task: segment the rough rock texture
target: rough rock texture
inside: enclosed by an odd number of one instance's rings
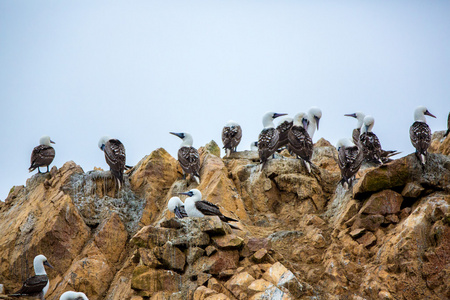
[[[237,152],[221,160],[219,147],[214,141],[199,149],[201,156],[201,183],[182,179],[178,162],[163,149],[157,149],[143,159],[126,174],[124,188],[119,192],[109,171],[95,170],[86,173],[72,161],[58,169],[54,166],[49,174],[36,174],[23,186],[14,186],[5,202],[0,205],[0,254],[0,281],[6,293],[16,290],[24,279],[33,274],[32,261],[36,254],[45,254],[56,270],[48,270],[51,286],[45,299],[56,300],[65,290],[81,290],[91,299],[128,300],[163,299],[450,299],[450,157],[442,155],[448,148],[435,133],[426,166],[423,170],[413,153],[379,167],[367,166],[359,172],[355,186],[349,191],[337,185],[340,175],[336,162],[337,152],[327,141],[320,139],[315,145],[312,161],[314,165],[310,175],[302,163],[284,151],[268,162],[266,168],[260,173],[257,154],[251,151]],[[223,213],[241,221],[233,224],[242,230],[233,229],[217,217],[176,219],[166,208],[168,200],[175,194],[192,188],[201,189],[204,198],[218,205]]]

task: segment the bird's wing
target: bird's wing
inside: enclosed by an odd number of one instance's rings
[[[308,161],[310,160],[313,152],[313,143],[307,131],[303,127],[299,126],[293,126],[289,132],[288,137],[291,150],[305,160]]]
[[[205,200],[201,200],[203,201],[199,201],[195,202],[195,207],[201,212],[205,215],[216,216],[221,216],[222,214],[220,211],[219,207],[212,203]]]
[[[125,148],[124,146],[119,140],[115,139],[111,139],[106,142],[104,150],[106,160],[111,169],[117,170],[118,171],[123,172],[123,171],[125,167],[125,159],[126,161]]]
[[[431,142],[431,131],[427,123],[421,122],[414,122],[410,128],[410,138],[413,145],[417,150],[420,154],[426,152]]]
[[[40,293],[45,286],[47,285],[48,281],[48,276],[46,275],[36,275],[27,279],[23,284],[22,288],[14,294],[33,294]]]
[[[49,165],[53,160],[55,156],[55,151],[53,147],[44,145],[39,145],[33,149],[31,156],[31,167],[35,167]]]
[[[174,212],[176,216],[176,217],[181,219],[185,217],[188,217],[187,212],[186,214],[185,207],[183,206],[179,206],[178,208],[178,206],[174,208]]]
[[[197,150],[193,147],[181,147],[178,152],[178,159],[181,166],[185,173],[194,174],[192,175],[199,176],[200,164],[200,156]]]

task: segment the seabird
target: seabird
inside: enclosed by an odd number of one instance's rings
[[[307,121],[305,117],[305,113],[302,112],[295,115],[292,128],[290,130],[288,135],[289,149],[293,152],[299,157],[303,159],[309,174],[311,171],[311,159],[313,151],[313,143],[311,138],[305,128]]]
[[[85,294],[81,292],[67,291],[60,296],[59,300],[89,300]]]
[[[357,113],[350,114],[346,114],[343,116],[347,116],[352,117],[357,119],[357,124],[355,130],[354,128],[352,134],[353,142],[356,145],[360,144],[360,142],[361,128],[364,122],[365,114],[361,112],[355,112]],[[400,152],[394,150],[387,150],[381,149],[380,157],[383,163],[386,163],[392,160],[389,158],[400,153]]]
[[[200,184],[200,177],[199,173],[200,167],[200,157],[199,153],[196,148],[192,147],[193,141],[192,136],[188,133],[178,133],[170,132],[170,134],[177,136],[183,140],[178,151],[178,160],[183,170],[184,174],[190,174],[195,179],[198,184]]]
[[[223,148],[225,149],[227,158],[232,152],[237,152],[237,147],[239,144],[241,140],[242,136],[242,131],[241,126],[237,123],[231,120],[223,127],[222,134]]]
[[[257,141],[253,141],[250,145],[250,150],[253,151],[258,151],[258,143]]]
[[[49,280],[47,275],[45,269],[44,265],[53,268],[48,262],[46,257],[42,254],[35,257],[33,263],[35,275],[27,279],[23,284],[20,290],[8,296],[14,297],[27,296],[31,296],[35,297],[39,296],[41,300],[45,299],[44,297],[49,287]]]
[[[360,142],[364,157],[365,160],[381,164],[383,163],[381,159],[381,146],[380,142],[378,138],[372,131],[374,124],[374,118],[368,114],[364,119],[360,137]]]
[[[288,145],[289,142],[288,137],[289,131],[293,125],[293,120],[292,118],[288,116],[284,116],[277,120],[279,120],[278,126],[276,128],[279,134],[279,138],[277,148],[278,149],[282,148],[284,146]]]
[[[31,172],[38,168],[38,173],[41,173],[39,168],[46,166],[47,168],[47,172],[49,172],[49,166],[52,162],[55,156],[55,151],[51,144],[51,143],[56,144],[50,138],[49,136],[42,136],[40,139],[40,145],[35,147],[32,152],[31,157],[31,165],[29,168],[29,172]]]
[[[448,128],[445,134],[444,135],[445,138],[449,133],[450,131],[450,111],[448,115],[447,126]]]
[[[180,193],[181,194],[189,196],[185,201],[185,206],[186,212],[189,217],[217,216],[224,222],[238,222],[238,220],[225,216],[221,213],[219,207],[212,203],[205,200],[202,200],[202,196],[201,192],[197,189],[193,189],[188,192]],[[238,229],[238,228],[229,224],[233,228]]]
[[[120,190],[124,182],[123,177],[125,166],[126,157],[125,152],[125,148],[123,144],[117,139],[112,139],[108,136],[104,136],[99,140],[98,145],[101,150],[105,152],[105,159],[107,163],[110,167],[111,172],[116,179]]]
[[[182,219],[180,218],[188,217],[187,213],[186,212],[184,204],[179,197],[172,197],[168,202],[168,207],[169,211],[175,214],[177,218]]]
[[[432,116],[430,117],[437,118],[428,111],[426,107],[420,106],[415,109],[414,116],[415,122],[411,125],[410,130],[410,138],[413,145],[416,149],[416,154],[422,166],[425,166],[427,153],[427,150],[431,142],[431,132],[430,128],[426,122],[425,115]]]
[[[310,136],[312,140],[316,129],[319,130],[319,122],[322,116],[322,111],[317,107],[311,107],[309,110],[307,116],[306,114],[306,119],[309,121],[306,129],[308,132],[309,136]]]
[[[365,115],[364,113],[360,112],[355,112],[357,113],[350,114],[346,114],[343,116],[347,116],[352,117],[357,119],[357,123],[356,128],[354,128],[352,133],[353,143],[357,146],[360,142],[361,127],[362,127]]]
[[[348,138],[344,138],[339,140],[337,144],[339,165],[341,172],[341,178],[340,182],[343,186],[347,185],[348,188],[351,188],[354,177],[360,168],[364,157],[362,149],[356,145]]]
[[[267,160],[277,149],[278,142],[279,138],[279,132],[275,129],[273,121],[276,118],[287,114],[282,114],[271,112],[267,112],[263,117],[262,121],[264,128],[261,132],[259,136],[258,143],[258,148],[261,165],[260,170],[263,169]]]

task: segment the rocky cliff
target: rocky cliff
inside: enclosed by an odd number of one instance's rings
[[[127,174],[125,188],[118,192],[109,172],[98,170],[85,172],[72,161],[46,174],[36,174],[23,186],[13,187],[5,203],[0,204],[0,281],[8,293],[18,289],[24,279],[33,274],[32,261],[35,255],[44,253],[55,269],[48,270],[51,286],[45,299],[56,300],[66,290],[84,291],[90,299],[328,299],[450,299],[450,178],[449,137],[442,142],[436,134],[427,168],[422,169],[414,155],[409,155],[380,167],[365,166],[358,174],[358,181],[352,190],[348,191],[337,185],[340,175],[336,161],[338,152],[326,141],[322,140],[315,144],[312,173],[308,174],[302,163],[283,151],[277,159],[269,161],[264,171],[260,173],[256,153],[248,151],[235,153],[226,159],[220,159],[218,146],[213,142],[200,149],[202,166],[200,185],[182,179],[178,162],[163,149],[158,149],[145,157]],[[224,214],[240,220],[237,225],[241,230],[232,229],[215,217],[176,220],[165,206],[173,194],[197,187],[206,199],[218,205]]]

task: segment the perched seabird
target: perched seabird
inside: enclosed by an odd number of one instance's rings
[[[361,131],[360,140],[361,147],[363,151],[364,158],[366,161],[370,161],[376,163],[382,164],[381,155],[381,146],[380,142],[378,138],[372,131],[374,124],[374,118],[368,114],[364,119],[363,124]]]
[[[450,111],[448,115],[447,126],[448,128],[445,134],[444,135],[445,138],[449,133],[450,131]]]
[[[68,292],[64,292],[60,297],[59,300],[89,300],[85,294],[81,292],[67,291]]]
[[[222,134],[223,148],[225,149],[227,158],[232,152],[237,152],[237,147],[239,144],[241,140],[242,136],[242,131],[241,126],[237,123],[231,120],[223,127]]]
[[[104,136],[99,140],[98,145],[101,150],[105,152],[105,159],[107,163],[110,167],[111,172],[116,179],[120,190],[124,182],[123,175],[125,167],[126,156],[125,153],[125,148],[123,144],[117,139],[112,139],[108,136]]]
[[[306,116],[307,121],[308,119],[308,123],[307,128],[305,128],[308,132],[308,133],[312,140],[316,129],[319,130],[319,122],[322,116],[322,111],[317,107],[311,107],[309,110],[307,115]]]
[[[361,128],[364,122],[365,114],[361,112],[355,112],[357,113],[350,114],[346,114],[343,116],[349,116],[357,119],[357,124],[355,130],[354,128],[352,134],[353,142],[356,145],[360,144],[360,142]],[[392,160],[389,158],[400,153],[400,152],[394,150],[387,150],[381,149],[380,156],[381,159],[383,163],[386,163]]]
[[[339,140],[337,144],[339,165],[341,172],[341,178],[340,182],[343,186],[347,185],[348,188],[351,188],[354,177],[360,168],[364,157],[362,149],[356,145],[348,138],[344,138]]]
[[[425,115],[432,116],[430,117],[437,118],[428,111],[426,107],[420,106],[415,109],[414,116],[415,122],[411,125],[410,130],[410,138],[413,145],[416,149],[416,154],[423,167],[425,166],[427,153],[427,150],[431,142],[431,130],[426,122]]]
[[[305,113],[298,113],[294,118],[293,125],[289,132],[288,137],[289,147],[290,151],[294,152],[298,157],[302,158],[309,173],[311,172],[311,159],[313,151],[313,143],[311,138],[308,133],[304,127],[308,121],[305,117]]]
[[[250,150],[253,151],[258,151],[258,141],[253,141],[250,145]]]
[[[38,173],[41,173],[39,168],[46,166],[47,168],[47,172],[49,172],[49,166],[53,160],[55,156],[55,151],[51,144],[51,143],[56,144],[50,138],[49,136],[42,136],[40,139],[40,145],[35,147],[32,152],[31,157],[31,165],[29,168],[29,172],[31,172],[38,168]]]
[[[196,148],[192,147],[193,141],[192,136],[188,133],[178,133],[170,132],[170,134],[177,136],[183,140],[178,151],[178,160],[183,170],[184,174],[190,174],[195,179],[198,184],[200,184],[200,177],[199,173],[200,167],[200,157],[199,153]]]
[[[362,127],[365,115],[364,113],[360,112],[355,112],[357,113],[350,114],[346,114],[343,116],[347,116],[352,117],[357,119],[357,124],[352,133],[353,143],[357,146],[360,142],[361,127]]]
[[[169,211],[175,214],[177,218],[179,218],[180,219],[188,216],[186,212],[184,204],[179,197],[172,197],[168,202],[168,207]]]
[[[277,148],[279,137],[279,132],[275,129],[273,121],[276,118],[287,114],[282,114],[271,112],[269,112],[264,115],[262,120],[264,128],[261,132],[259,136],[258,143],[258,148],[261,165],[260,170],[264,168],[265,164],[270,156],[277,150]]]
[[[238,220],[225,216],[221,213],[219,207],[212,203],[205,200],[202,200],[202,196],[201,192],[197,189],[193,189],[188,192],[180,193],[181,194],[189,196],[185,201],[185,206],[186,212],[189,217],[217,216],[224,222],[238,222]],[[229,225],[233,228],[237,227]]]
[[[279,138],[278,142],[277,149],[279,149],[285,146],[289,143],[288,137],[289,131],[293,125],[293,120],[290,116],[285,116],[278,119],[279,120],[278,124],[276,128],[279,134]]]
[[[45,265],[53,268],[48,262],[46,257],[43,255],[39,255],[34,258],[33,266],[34,266],[35,275],[27,279],[23,284],[22,288],[16,292],[8,296],[14,297],[27,296],[31,296],[35,297],[39,296],[41,300],[45,299],[44,297],[49,287],[49,280],[45,270],[44,264]]]

